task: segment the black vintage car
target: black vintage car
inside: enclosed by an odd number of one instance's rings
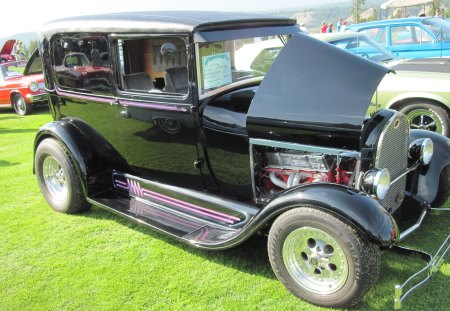
[[[381,110],[366,118],[371,96],[388,69],[302,34],[294,20],[234,13],[200,12],[138,12],[79,17],[60,20],[44,25],[40,35],[40,49],[54,122],[44,125],[37,134],[35,142],[35,171],[42,193],[51,207],[58,212],[73,213],[85,211],[92,203],[197,247],[214,250],[226,249],[238,245],[257,232],[268,233],[268,253],[274,272],[287,289],[297,296],[322,306],[347,307],[357,304],[374,284],[380,269],[380,250],[389,249],[408,253],[397,243],[417,229],[428,213],[446,202],[449,192],[450,139],[428,131],[410,130],[405,115],[392,110]],[[67,55],[84,55],[83,72],[89,72],[82,84],[68,83],[61,63]],[[402,214],[419,208],[417,224],[401,232],[396,225]],[[397,307],[404,298],[400,286],[397,290]],[[435,259],[428,267],[435,268]],[[76,64],[69,70],[77,71]]]

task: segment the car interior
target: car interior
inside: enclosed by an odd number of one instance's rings
[[[120,84],[121,89],[125,91],[132,91],[156,93],[161,92],[179,94],[188,94],[188,76],[186,50],[186,44],[181,38],[173,37],[159,37],[157,38],[127,39],[117,41],[119,58]],[[176,49],[170,53],[161,53],[162,44],[170,42]]]

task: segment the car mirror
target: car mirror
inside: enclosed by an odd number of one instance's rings
[[[160,52],[162,56],[163,56],[175,53],[177,50],[176,51],[176,47],[173,43],[167,42],[161,46]]]

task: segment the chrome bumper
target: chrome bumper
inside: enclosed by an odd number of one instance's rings
[[[27,103],[31,103],[47,101],[47,94],[45,93],[35,95],[29,94],[26,95],[26,99]]]

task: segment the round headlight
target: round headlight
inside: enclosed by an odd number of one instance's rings
[[[427,138],[425,138],[421,144],[420,149],[420,162],[425,165],[428,165],[430,162],[433,155],[433,143],[431,139]]]
[[[390,174],[388,169],[372,169],[364,174],[362,186],[363,190],[372,195],[375,195],[377,199],[382,200],[386,197],[388,191],[389,191],[391,179],[390,178]]]
[[[37,92],[39,88],[38,84],[36,82],[32,82],[29,84],[29,88],[31,92]]]

